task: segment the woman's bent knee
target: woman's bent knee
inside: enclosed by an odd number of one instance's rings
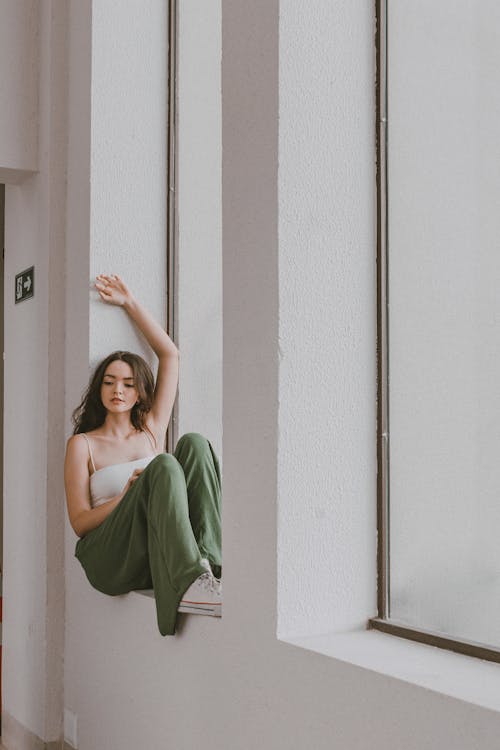
[[[182,475],[182,468],[176,458],[172,454],[166,453],[160,453],[147,465],[146,469],[150,469],[151,472],[172,475],[174,476],[179,474],[179,471]]]
[[[186,445],[191,445],[196,448],[206,448],[208,445],[208,439],[201,434],[197,432],[189,432],[182,435],[179,439],[177,443],[176,450],[181,446]]]
[[[170,465],[171,461],[173,457],[172,454],[166,453],[160,453],[153,458],[148,466],[161,465]]]

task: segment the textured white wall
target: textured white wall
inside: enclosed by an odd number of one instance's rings
[[[140,0],[134,0],[126,4],[94,1],[92,15],[92,64],[91,223],[91,281],[99,273],[118,273],[124,278],[157,319],[166,322],[166,214],[166,156],[165,152],[167,64],[165,41],[167,32],[165,2],[151,2],[147,15]],[[156,365],[156,360],[139,332],[131,338],[131,324],[122,310],[102,303],[97,293],[93,291],[90,309],[90,353],[92,365],[115,349],[132,348]]]
[[[313,14],[304,3],[280,2],[280,132],[279,136],[280,346],[278,511],[279,515],[279,634],[311,634],[361,625],[376,613],[376,537],[374,531],[376,507],[376,261],[374,181],[374,17],[363,3],[316,2]]]

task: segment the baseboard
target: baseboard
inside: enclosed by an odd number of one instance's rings
[[[2,730],[1,741],[6,750],[75,750],[69,744],[61,740],[45,742],[35,734],[26,728],[6,711],[2,711],[1,722]]]

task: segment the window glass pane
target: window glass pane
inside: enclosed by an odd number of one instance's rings
[[[500,647],[500,293],[500,3],[492,0],[388,1],[388,270],[390,487],[390,619]]]
[[[178,406],[178,433],[199,432],[209,439],[222,465],[222,288],[221,123],[221,42],[220,37],[221,7],[199,0],[188,3],[176,2],[178,17],[178,66],[176,106],[178,135],[176,172],[177,208],[177,269],[178,343],[181,355]]]

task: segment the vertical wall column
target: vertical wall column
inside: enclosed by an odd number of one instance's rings
[[[138,0],[124,3],[72,0],[70,14],[70,38],[67,321],[66,330],[67,371],[66,434],[71,433],[70,412],[77,406],[95,364],[116,349],[138,352],[156,368],[156,357],[122,308],[105,304],[92,286],[97,273],[118,273],[159,322],[165,325],[167,310],[166,264],[168,27],[168,3],[163,0],[151,0],[146,7]],[[100,594],[91,587],[74,553],[77,538],[68,521],[66,525],[66,590],[65,709],[83,735],[96,718],[91,706],[96,691],[79,676],[88,672],[90,663],[94,675],[103,667],[102,658],[96,659],[94,629],[97,621],[104,644],[107,632],[112,632],[113,654],[128,653],[131,644],[123,629],[123,612],[117,604],[125,603],[128,608],[128,626],[142,616],[144,597],[128,596],[124,603]]]
[[[305,4],[282,0],[280,9],[279,213],[280,275],[280,305],[279,314],[280,366],[278,560],[279,611],[278,630],[281,636],[319,633],[363,627],[376,610],[376,278],[375,195],[374,6],[345,0],[316,0],[313,13]]]
[[[9,91],[6,122],[18,112],[22,127],[10,121],[11,133],[2,143],[4,172],[1,177],[7,180],[5,216],[5,378],[4,443],[4,640],[2,738],[7,747],[23,747],[32,742],[58,740],[62,734],[64,622],[64,494],[63,475],[64,437],[63,433],[65,374],[64,370],[65,270],[66,179],[67,7],[65,0],[42,0],[37,3],[4,3],[1,30],[9,36],[2,42],[12,47],[22,58],[17,69],[12,63],[1,69],[2,86]],[[16,273],[34,265],[34,297],[14,304],[14,284]],[[34,145],[38,142],[38,160]]]
[[[248,640],[257,644],[262,634],[275,633],[276,592],[276,532],[278,377],[278,1],[265,0],[249,3],[242,0],[222,0],[222,66],[223,336],[223,405],[224,505],[223,530],[226,591],[230,592],[224,605],[233,626],[240,635],[248,632]],[[253,612],[260,612],[259,621],[246,615],[251,600]]]

